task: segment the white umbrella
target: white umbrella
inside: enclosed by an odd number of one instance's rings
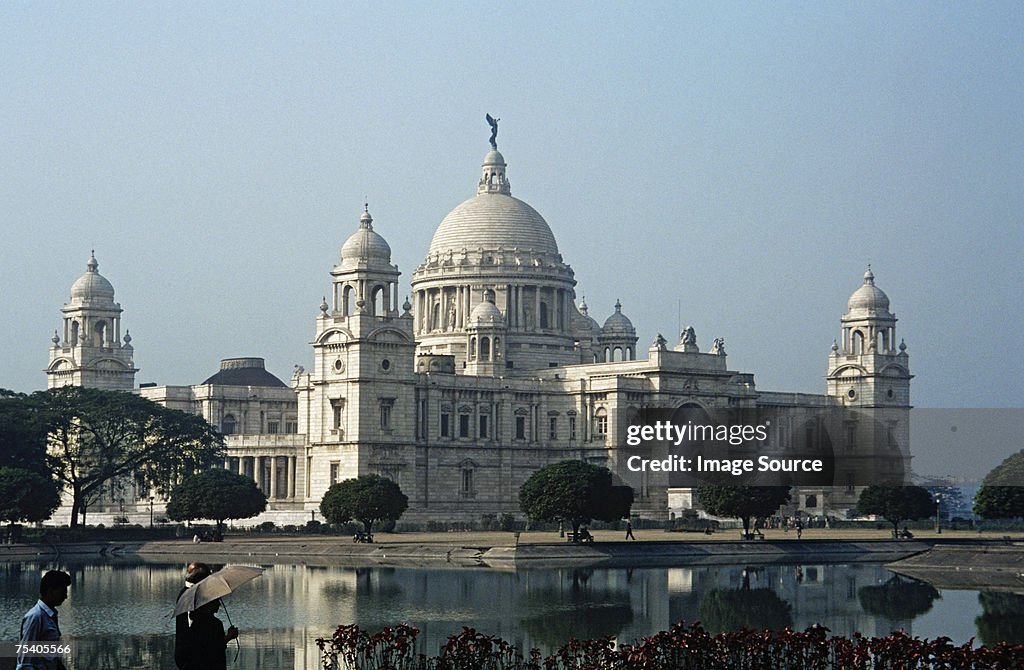
[[[262,568],[238,565],[227,565],[220,569],[185,591],[178,599],[174,612],[174,616],[191,611],[231,593],[239,586],[254,579],[264,573]]]

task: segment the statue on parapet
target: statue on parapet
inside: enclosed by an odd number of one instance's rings
[[[486,115],[486,120],[491,128],[491,133],[489,141],[492,147],[492,149],[497,150],[496,140],[498,129],[498,123],[501,119],[494,119],[488,112]]]

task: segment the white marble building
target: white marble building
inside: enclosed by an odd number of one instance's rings
[[[225,434],[230,454],[224,466],[255,478],[271,500],[261,519],[290,524],[310,519],[331,483],[374,472],[396,480],[411,500],[403,521],[480,521],[485,515],[518,514],[518,488],[529,475],[546,464],[573,457],[607,465],[635,492],[634,514],[650,518],[669,517],[669,476],[628,472],[620,447],[627,422],[644,407],[759,408],[783,412],[767,445],[788,443],[824,409],[850,407],[837,450],[866,459],[885,447],[902,460],[909,458],[909,364],[905,345],[896,338],[896,319],[869,269],[848,304],[828,361],[825,394],[769,392],[758,389],[751,373],[729,369],[723,340],[702,351],[691,328],[672,347],[660,334],[641,359],[635,330],[619,303],[601,326],[575,294],[575,271],[560,255],[553,230],[536,210],[512,196],[504,157],[494,148],[485,155],[476,194],[451,211],[438,226],[422,264],[413,271],[409,297],[399,305],[401,274],[367,210],[362,213],[356,230],[342,245],[338,264],[329,270],[329,290],[309,286],[310,295],[327,294],[319,309],[310,368],[297,367],[288,385],[266,371],[260,358],[225,358],[220,371],[193,387],[146,386],[138,392],[166,405],[201,414]],[[120,310],[93,257],[64,309],[64,337],[55,336],[48,373],[50,386],[75,384],[131,389],[134,372],[128,335],[120,343]],[[840,513],[852,505],[861,487],[853,472],[836,472],[834,487],[799,490],[796,503],[811,514]],[[307,326],[296,324],[294,337],[301,337]]]

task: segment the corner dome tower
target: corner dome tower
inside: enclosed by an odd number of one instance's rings
[[[532,206],[512,196],[505,158],[496,148],[496,120],[492,124],[492,148],[485,154],[475,195],[456,206],[441,222],[434,234],[424,261],[412,275],[414,326],[419,354],[455,355],[457,370],[466,370],[468,330],[473,324],[474,309],[487,301],[494,307],[481,307],[494,319],[496,311],[504,320],[506,359],[502,361],[504,374],[581,362],[575,335],[575,280],[571,267],[563,261],[550,226]]]
[[[55,332],[52,338],[47,369],[48,388],[72,386],[129,391],[134,388],[134,377],[137,370],[134,366],[132,339],[127,330],[121,336],[121,307],[114,299],[114,289],[111,283],[98,272],[98,263],[93,252],[88,260],[85,273],[72,284],[70,301],[63,306],[63,332]]]

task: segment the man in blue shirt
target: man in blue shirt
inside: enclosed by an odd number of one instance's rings
[[[71,580],[70,574],[60,571],[47,571],[40,580],[40,597],[35,606],[23,616],[19,644],[28,645],[43,643],[57,646],[60,642],[61,636],[56,608],[66,600]],[[18,655],[17,670],[65,670],[65,666],[58,653],[32,656],[22,652]]]

